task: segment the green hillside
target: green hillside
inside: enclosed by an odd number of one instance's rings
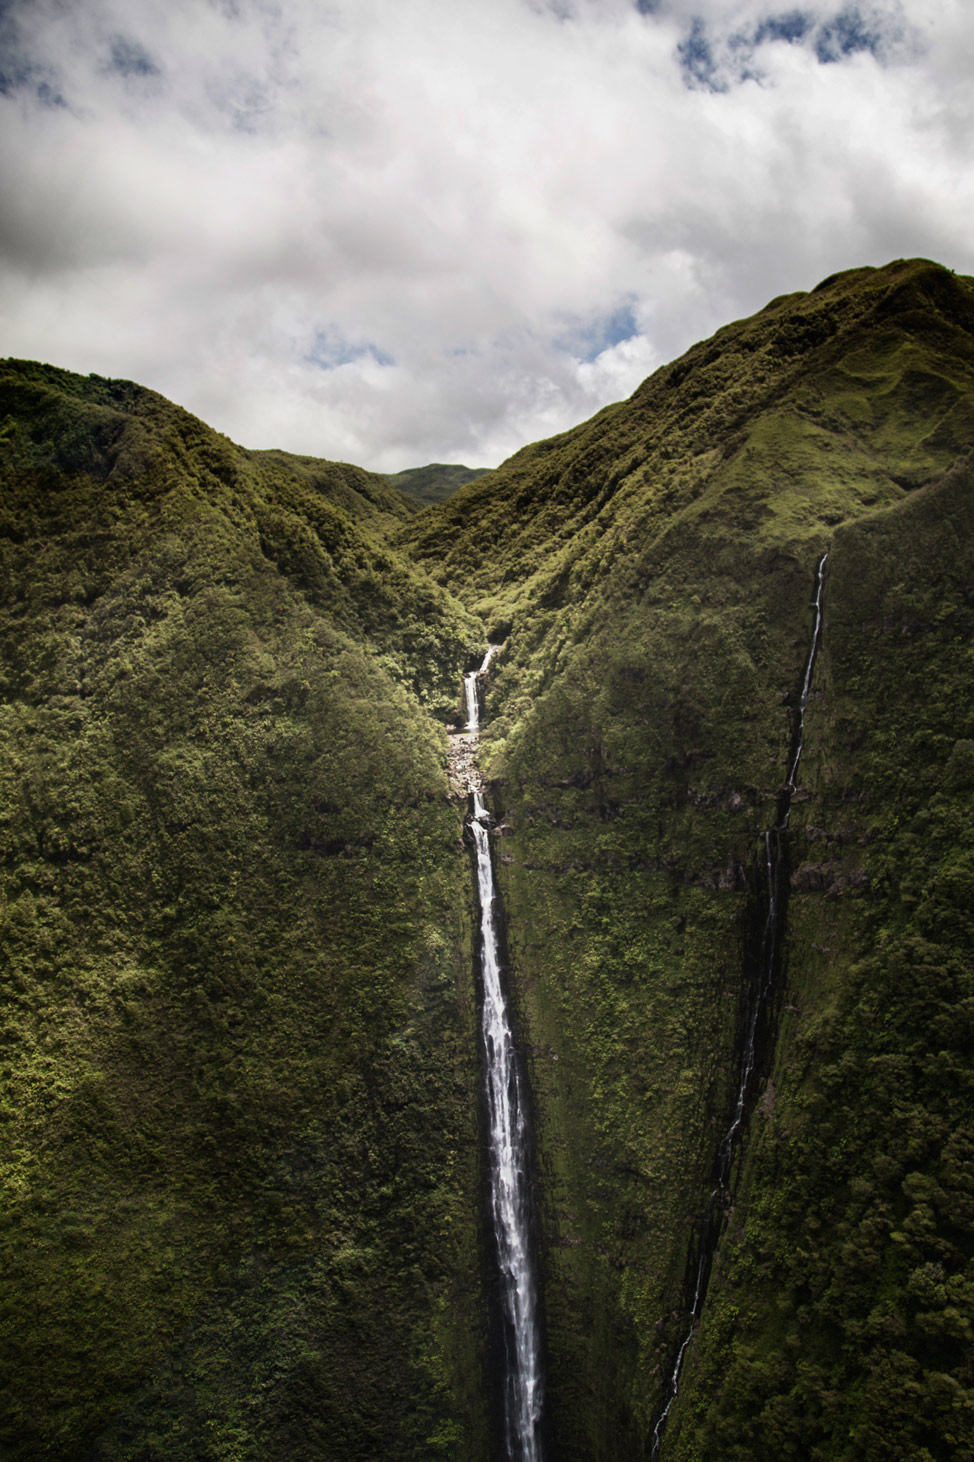
[[[478,1455],[486,1426],[481,1396],[474,1011],[469,979],[470,885],[458,846],[459,816],[445,799],[440,715],[453,713],[458,675],[482,631],[458,606],[387,548],[388,528],[408,512],[388,485],[355,469],[241,450],[156,396],[131,386],[8,362],[0,379],[3,428],[2,583],[4,1174],[0,1332],[5,1457],[225,1458]]]
[[[386,480],[405,494],[409,500],[414,500],[425,506],[444,501],[462,486],[485,475],[489,469],[473,469],[457,464],[430,464],[424,467],[409,469],[388,476]]]
[[[512,1002],[530,1080],[547,1353],[549,1462],[645,1460],[687,1320],[695,1246],[738,1084],[741,1015],[765,904],[763,832],[775,823],[811,632],[814,567],[827,551],[823,626],[792,813],[776,996],[761,1027],[761,1073],[704,1306],[662,1439],[661,1462],[941,1462],[974,1457],[974,1122],[970,1107],[974,955],[974,282],[918,260],[842,274],[726,328],[647,380],[632,397],[419,510],[390,478],[283,453],[246,452],[143,388],[17,361],[0,365],[0,627],[4,1016],[0,1340],[4,1458],[86,1460],[494,1457],[497,1381],[489,1350],[490,1273],[479,1139],[472,882],[459,803],[447,795],[444,725],[456,716],[460,678],[489,638],[503,642],[488,677],[480,760],[489,777]]]

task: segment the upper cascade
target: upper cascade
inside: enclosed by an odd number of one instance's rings
[[[482,686],[491,662],[502,646],[497,643],[489,644],[480,666],[465,674],[463,683],[466,720],[462,727],[452,730],[449,735],[448,754],[448,775],[452,792],[460,796],[482,792],[485,786],[476,758],[476,749],[479,733]]]

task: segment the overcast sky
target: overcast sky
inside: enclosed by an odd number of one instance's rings
[[[0,0],[0,351],[149,384],[248,447],[278,446],[390,471],[435,460],[491,466],[524,443],[563,429],[631,392],[649,372],[723,324],[840,269],[920,254],[974,274],[974,7],[965,0],[868,0],[853,6],[811,0],[797,8],[744,0],[157,0]]]

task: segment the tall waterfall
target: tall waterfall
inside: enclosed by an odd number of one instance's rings
[[[786,780],[779,798],[776,823],[763,834],[763,880],[767,899],[756,966],[756,976],[745,996],[737,1093],[733,1117],[721,1141],[714,1164],[714,1185],[706,1206],[700,1235],[688,1327],[679,1347],[667,1387],[667,1399],[653,1430],[650,1454],[651,1462],[658,1458],[668,1415],[676,1398],[682,1366],[704,1304],[715,1251],[730,1191],[730,1181],[733,1159],[751,1101],[757,1062],[757,1039],[760,1022],[768,1003],[779,958],[782,893],[781,886],[792,800],[804,742],[804,717],[822,630],[825,567],[828,555],[823,553],[815,574],[813,629],[803,679]]]
[[[504,1348],[504,1444],[508,1462],[541,1462],[542,1450],[540,1435],[543,1393],[537,1287],[530,1236],[529,1148],[523,1089],[501,976],[500,948],[495,917],[495,891],[489,834],[491,819],[478,786],[471,784],[473,811],[469,823],[475,843],[480,922],[480,953],[483,985],[482,1028],[485,1067],[491,1209],[499,1272]],[[468,736],[479,728],[479,680],[497,647],[491,646],[479,670],[467,675],[464,681]]]

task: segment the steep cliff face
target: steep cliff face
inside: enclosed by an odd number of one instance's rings
[[[889,1091],[894,1069],[930,1066],[962,1036],[972,968],[961,915],[963,846],[948,834],[970,793],[935,814],[939,852],[917,853],[911,906],[902,903],[899,864],[916,833],[894,854],[887,823],[912,825],[971,736],[969,477],[963,464],[974,426],[974,295],[971,283],[919,261],[845,275],[726,329],[583,428],[525,452],[408,529],[419,556],[508,637],[489,689],[485,744],[507,824],[500,869],[537,1115],[552,1415],[560,1458],[644,1457],[687,1316],[686,1280],[737,1078],[744,948],[760,896],[760,832],[774,822],[809,638],[814,565],[830,549],[822,659],[812,686],[804,763],[792,813],[791,880],[777,1042],[766,1038],[766,1085],[748,1141],[699,1345],[692,1345],[662,1455],[712,1457],[956,1455],[970,1344],[947,1365],[946,1334],[967,1335],[969,1227],[946,1254],[937,1203],[964,1227],[962,1110],[943,1084]],[[886,1020],[886,939],[931,941],[916,920],[941,876],[956,880],[953,943],[928,954],[948,982],[889,1020],[900,1033],[874,1046],[860,1002]],[[925,1397],[919,1431],[880,1427],[890,1388],[907,1384]],[[908,1160],[906,1128],[927,1112],[933,1143],[950,1141],[949,1178],[935,1178],[931,1147]],[[910,1255],[897,1226],[914,1204],[931,1219],[930,1248]],[[871,1279],[856,1271],[859,1222],[872,1234]],[[890,1110],[860,1114],[852,1070]],[[846,1263],[859,1275],[839,1301]],[[924,1350],[924,1325],[942,1337]]]
[[[534,446],[425,511],[360,469],[239,449],[139,387],[9,363],[1,380],[4,944],[11,953],[4,1076],[8,1166],[3,1330],[11,1457],[480,1457],[488,1454],[469,869],[446,791],[441,730],[474,647],[503,638],[488,675],[481,750],[499,823],[494,842],[517,1025],[527,1060],[535,1132],[552,1459],[645,1458],[687,1321],[687,1289],[717,1149],[735,1099],[749,940],[762,908],[762,832],[775,821],[811,630],[814,567],[828,550],[824,622],[789,833],[784,937],[774,1002],[761,1026],[761,1074],[704,1307],[662,1441],[670,1459],[971,1457],[973,1133],[964,1102],[970,1079],[974,623],[974,285],[922,260],[838,276],[725,329],[576,431]]]
[[[2,771],[4,1199],[0,1202],[3,1455],[13,1458],[480,1456],[486,1440],[478,1337],[483,1333],[477,1239],[476,1026],[470,982],[470,891],[456,811],[446,802],[441,729],[427,708],[453,704],[456,682],[481,628],[386,546],[387,529],[408,511],[391,488],[357,469],[243,451],[138,387],[10,364],[2,374]]]
[[[971,1274],[974,1131],[970,1103],[974,911],[974,715],[970,692],[974,635],[974,470],[966,460],[892,510],[837,530],[829,559],[828,610],[802,815],[793,841],[787,984],[765,1091],[756,1114],[712,1296],[671,1438],[672,1457],[961,1457],[974,1455]]]

